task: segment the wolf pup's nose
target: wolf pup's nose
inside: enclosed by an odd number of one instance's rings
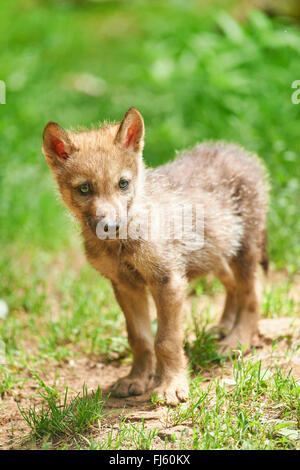
[[[104,228],[104,232],[111,232],[115,231],[118,232],[120,227],[119,228],[119,224],[116,222],[110,222],[112,223],[107,223],[105,224],[103,230]]]
[[[98,238],[103,239],[115,239],[117,234],[118,234],[120,227],[118,222],[114,220],[101,219],[97,224],[96,231]]]

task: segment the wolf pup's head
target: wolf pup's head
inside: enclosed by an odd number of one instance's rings
[[[129,108],[120,124],[108,125],[99,129],[80,132],[72,132],[63,130],[59,125],[53,122],[49,122],[44,129],[43,142],[43,151],[47,162],[57,182],[63,199],[66,204],[83,225],[88,227],[102,239],[116,239],[121,228],[127,223],[127,215],[133,202],[143,185],[143,169],[142,153],[144,142],[144,123],[141,114],[134,108]]]

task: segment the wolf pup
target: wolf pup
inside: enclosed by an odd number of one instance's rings
[[[129,341],[133,354],[133,365],[129,375],[118,380],[113,387],[114,395],[122,397],[142,394],[152,388],[159,398],[172,405],[185,400],[189,392],[183,343],[184,336],[183,313],[188,281],[211,271],[226,287],[226,299],[224,309],[217,329],[223,349],[229,351],[240,346],[250,346],[258,325],[259,301],[256,286],[256,271],[260,263],[266,271],[268,264],[266,249],[266,221],[268,185],[265,169],[257,157],[249,154],[238,146],[221,142],[201,144],[183,153],[173,161],[155,169],[146,169],[142,157],[144,141],[144,121],[138,110],[130,107],[121,123],[104,126],[98,129],[79,132],[67,132],[54,122],[49,122],[44,130],[43,151],[65,203],[80,222],[87,258],[93,267],[111,281],[117,301],[125,315]],[[149,312],[148,290],[153,298],[157,309],[158,327],[155,341],[151,332]],[[181,207],[193,208],[187,225],[177,234],[182,218],[178,217],[168,224],[168,219]],[[149,231],[160,216],[162,230],[169,224],[168,235],[149,236]],[[197,223],[196,207],[202,208],[201,223]]]

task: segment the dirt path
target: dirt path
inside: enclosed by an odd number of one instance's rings
[[[70,392],[78,393],[81,389],[84,382],[89,391],[96,390],[99,384],[105,397],[109,392],[111,385],[120,377],[128,373],[130,366],[117,362],[109,364],[95,362],[87,358],[81,358],[71,361],[63,367],[56,368],[52,365],[43,378],[49,385],[56,381],[57,389],[63,391],[67,384]],[[169,426],[167,422],[167,407],[152,405],[147,395],[143,396],[119,399],[110,397],[105,406],[104,411],[110,413],[103,426],[93,434],[95,439],[105,438],[113,425],[117,427],[121,416],[126,417],[129,422],[139,422],[143,417],[146,428],[159,428],[160,432],[156,440],[156,448],[163,447],[165,438],[174,433],[181,433],[183,426]],[[260,321],[260,346],[256,353],[257,359],[262,359],[265,368],[279,366],[287,370],[292,369],[293,378],[300,380],[300,352],[291,356],[287,355],[285,342],[289,339],[292,345],[299,341],[300,335],[300,319],[280,318],[278,319],[264,319]],[[20,402],[21,406],[26,408],[34,403],[38,406],[39,400],[36,394],[37,385],[35,379],[29,378],[23,388],[19,387],[11,394],[5,396],[1,403],[0,432],[0,449],[10,449],[24,447],[24,436],[28,435],[29,429],[19,413],[16,400]],[[204,388],[214,378],[232,378],[230,362],[221,368],[214,368],[203,372],[202,376],[207,380],[202,384]],[[272,342],[279,337],[279,342],[275,353],[272,349]],[[34,443],[30,442],[25,445],[31,449]],[[54,379],[58,369],[59,377]]]

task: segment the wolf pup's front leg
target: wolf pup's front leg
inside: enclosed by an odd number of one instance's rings
[[[151,329],[149,310],[149,299],[145,287],[141,285],[132,286],[128,283],[124,284],[119,284],[113,283],[113,286],[116,298],[125,315],[128,335],[128,339],[133,355],[133,363],[131,371],[129,375],[118,380],[114,385],[112,391],[113,395],[121,397],[132,395],[139,395],[144,393],[150,388],[154,374],[155,361],[154,350],[154,341]]]
[[[155,302],[157,310],[158,326],[157,335],[155,341],[155,350],[157,362],[155,379],[156,385],[153,391],[159,400],[163,400],[170,405],[177,405],[178,403],[187,399],[189,391],[186,369],[186,361],[183,348],[184,331],[183,324],[184,310],[187,282],[185,278],[175,272],[169,275],[163,276],[161,281],[149,286]]]

